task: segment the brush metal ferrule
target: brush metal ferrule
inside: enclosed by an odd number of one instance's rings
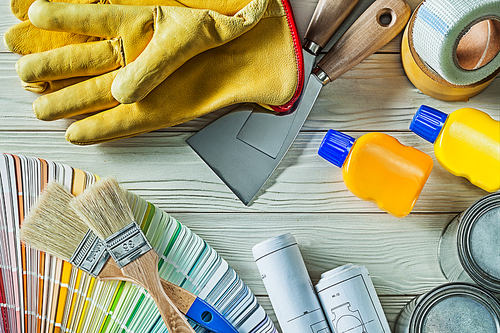
[[[100,273],[109,256],[105,242],[99,238],[89,229],[70,259],[69,262],[84,271],[95,277]]]
[[[152,249],[151,245],[150,245],[139,226],[134,222],[133,222],[116,233],[105,239],[107,250],[120,268],[125,266],[139,257]]]

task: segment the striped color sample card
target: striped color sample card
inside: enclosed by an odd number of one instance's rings
[[[100,281],[81,271],[67,262],[24,245],[19,239],[19,231],[25,218],[47,182],[55,180],[77,195],[99,178],[95,175],[66,165],[31,157],[1,154],[0,162],[0,332],[34,332],[38,333],[55,332],[118,332],[125,333],[168,332],[152,299],[143,288],[132,283],[119,281]],[[277,332],[272,322],[249,289],[223,258],[202,239],[171,216],[129,191],[128,200],[136,219],[149,241],[160,257],[158,268],[160,277],[188,290],[213,306],[241,333],[264,333]],[[188,320],[197,332],[209,332],[192,321]]]

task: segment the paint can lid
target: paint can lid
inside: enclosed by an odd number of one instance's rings
[[[466,271],[475,282],[488,289],[494,292],[500,292],[500,192],[496,192],[482,198],[472,205],[462,216],[458,235],[461,246],[459,249],[459,256]]]
[[[447,118],[447,114],[435,109],[425,105],[421,105],[414,116],[410,125],[409,129],[424,139],[432,143],[435,142]]]
[[[344,162],[348,155],[353,145],[354,145],[355,139],[341,132],[330,129],[325,136],[319,148],[318,153],[323,158],[340,168],[343,166]]]
[[[421,333],[447,333],[470,332],[483,332],[496,333],[500,332],[500,303],[495,297],[486,290],[478,286],[462,283],[450,283],[441,286],[429,292],[419,301],[412,314],[410,325],[410,332]]]

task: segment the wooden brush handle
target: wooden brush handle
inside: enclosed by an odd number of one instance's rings
[[[117,265],[115,261],[110,257],[109,257],[98,276],[96,277],[100,280],[105,281],[117,280],[122,281],[135,282],[125,277],[120,269]]]
[[[318,64],[318,67],[325,72],[331,81],[336,79],[382,47],[395,37],[405,26],[411,14],[411,10],[408,4],[402,0],[376,0],[353,24]],[[383,23],[383,18],[390,18],[390,23]]]
[[[160,278],[160,282],[165,293],[170,299],[174,305],[181,313],[186,314],[193,303],[196,299],[198,297],[186,290],[172,283]],[[123,273],[112,258],[109,258],[99,275],[97,279],[104,281],[115,280],[126,281],[136,283],[135,279],[132,279],[123,275]]]
[[[124,277],[147,289],[149,293],[155,302],[169,332],[174,333],[179,333],[196,332],[189,324],[186,319],[173,303],[164,291],[158,275],[158,256],[154,250],[150,250],[150,251],[138,258],[121,269]]]
[[[194,301],[196,300],[197,296],[182,288],[176,285],[165,280],[160,278],[161,285],[165,293],[171,300],[178,310],[184,314],[186,314],[189,310]]]
[[[309,40],[319,45],[324,48],[332,36],[359,1],[360,0],[319,0],[306,32],[305,39]]]

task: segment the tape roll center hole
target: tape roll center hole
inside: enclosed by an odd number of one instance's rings
[[[387,8],[383,8],[385,9],[380,10],[377,16],[377,20],[380,25],[384,27],[389,27],[394,22],[394,18],[395,14],[392,9]]]
[[[486,19],[475,24],[464,34],[458,43],[456,49],[456,59],[459,66],[466,70],[475,70],[484,66],[494,59],[496,55],[500,52],[500,21],[495,19]]]

